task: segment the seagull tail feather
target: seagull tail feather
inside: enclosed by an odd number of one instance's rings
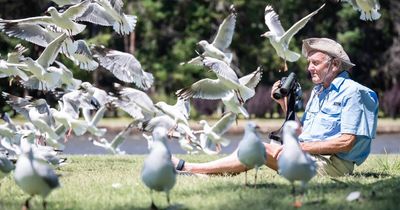
[[[294,62],[298,60],[300,58],[300,54],[297,53],[292,51],[287,50],[286,52],[285,50],[285,56],[286,60],[290,62]]]
[[[371,14],[372,20],[376,20],[380,18],[381,16],[381,15],[378,11],[377,9],[373,9],[372,11],[371,9]]]

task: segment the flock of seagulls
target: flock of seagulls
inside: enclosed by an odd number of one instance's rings
[[[141,176],[143,182],[150,190],[163,191],[167,194],[168,204],[170,200],[169,193],[176,181],[176,172],[171,161],[171,154],[168,148],[168,139],[177,139],[182,147],[190,153],[203,152],[207,154],[218,154],[221,150],[221,146],[227,146],[231,141],[223,136],[231,127],[241,114],[245,119],[250,117],[244,106],[245,102],[255,95],[255,89],[262,77],[262,70],[259,66],[254,72],[239,78],[235,72],[236,67],[231,64],[233,54],[227,50],[231,44],[235,29],[237,14],[233,4],[230,8],[230,13],[220,25],[214,40],[210,43],[205,39],[197,43],[204,51],[189,61],[181,63],[181,65],[201,65],[215,73],[216,79],[204,78],[185,88],[176,91],[176,104],[171,105],[163,101],[154,102],[146,92],[154,82],[153,73],[146,72],[139,61],[131,54],[87,43],[83,40],[75,40],[74,37],[86,29],[86,22],[111,27],[118,35],[127,35],[134,31],[138,18],[124,13],[122,0],[52,0],[59,7],[48,7],[47,15],[13,20],[0,19],[0,31],[8,36],[21,39],[44,48],[38,59],[25,56],[27,49],[19,43],[13,51],[8,53],[6,59],[0,59],[0,78],[9,77],[10,85],[16,83],[26,88],[56,95],[58,99],[58,105],[52,108],[44,98],[20,97],[2,91],[2,98],[17,112],[25,118],[24,124],[15,124],[6,112],[2,112],[1,117],[3,122],[0,126],[0,180],[13,171],[15,183],[30,196],[24,203],[24,208],[29,209],[29,200],[36,195],[43,197],[43,207],[46,208],[46,198],[52,190],[60,186],[58,178],[52,167],[65,164],[65,160],[58,157],[71,135],[80,136],[88,133],[90,142],[113,154],[125,154],[119,148],[131,128],[136,128],[143,132],[143,138],[148,141],[150,152],[143,165]],[[297,124],[287,121],[284,127],[283,150],[278,160],[279,174],[291,182],[301,181],[303,187],[315,174],[315,163],[300,149],[295,131]],[[295,62],[301,56],[297,53],[289,50],[289,44],[292,37],[323,9],[324,5],[300,20],[285,32],[272,6],[268,5],[265,9],[265,23],[269,31],[261,35],[268,38],[278,55],[286,61]],[[257,169],[266,163],[267,155],[255,122],[248,122],[245,128],[245,132],[237,150],[237,157],[247,169],[256,168],[255,183],[257,182]],[[115,84],[118,93],[109,93],[94,86],[90,83],[76,79],[71,71],[64,64],[57,60],[58,54],[63,54],[82,70],[91,71],[101,68],[108,70],[120,81],[134,85],[136,88]],[[202,126],[202,130],[192,130],[189,124],[190,114],[190,98],[221,99],[227,111],[213,126],[204,120],[199,122]],[[103,137],[107,130],[97,127],[106,110],[111,108],[123,110],[132,117],[132,122],[110,141]],[[361,11],[361,20],[375,20],[380,17],[378,0],[347,0],[353,7]],[[17,156],[16,164],[10,161],[9,152]]]

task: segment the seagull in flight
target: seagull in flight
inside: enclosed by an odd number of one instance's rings
[[[233,36],[235,28],[237,14],[235,9],[233,5],[231,5],[230,10],[230,14],[224,20],[220,25],[217,33],[212,43],[210,43],[206,40],[200,40],[197,44],[203,48],[204,52],[202,55],[203,56],[207,56],[219,59],[225,62],[229,65],[232,59],[232,53],[225,52],[226,48],[228,48],[232,41]],[[202,60],[201,56],[198,56],[189,61],[186,63],[200,65]],[[180,64],[185,64],[184,62]]]
[[[200,80],[196,82],[189,87],[181,89],[176,91],[176,95],[184,99],[187,99],[191,97],[195,98],[199,98],[211,100],[217,100],[228,96],[233,92],[240,104],[244,103],[246,99],[253,97],[255,93],[254,89],[249,88],[245,85],[241,84],[235,72],[229,65],[222,61],[218,59],[210,57],[203,57],[202,61],[203,65],[207,67],[213,71],[217,75],[217,79],[213,79],[207,78]]]
[[[142,67],[140,62],[131,54],[119,51],[106,48],[103,46],[92,46],[92,50],[94,58],[98,59],[99,65],[111,72],[120,80],[129,83],[135,83],[135,85],[141,89],[146,90],[150,88],[154,82],[154,78],[152,74],[144,71]]]
[[[233,90],[231,93],[226,96],[221,98],[221,99],[227,110],[228,110],[236,114],[236,115],[241,113],[245,118],[249,118],[249,114],[246,109],[243,105],[238,99],[237,96],[236,98]],[[239,83],[253,90],[255,89],[255,88],[261,80],[262,74],[262,68],[258,67],[255,71],[247,75],[240,78],[239,79]],[[250,98],[243,97],[244,102],[245,102]]]
[[[360,19],[366,21],[370,20],[371,21],[379,19],[381,16],[381,14],[377,11],[380,9],[380,5],[378,0],[343,0],[345,1],[352,5],[354,10],[359,11],[361,12]]]
[[[236,119],[236,114],[230,112],[225,115],[213,125],[211,127],[206,120],[201,120],[199,123],[203,126],[203,130],[195,131],[195,133],[201,133],[200,138],[201,146],[204,152],[208,154],[218,154],[221,150],[221,145],[225,146],[229,145],[230,141],[229,139],[222,137],[223,134],[227,132]],[[214,143],[216,147],[216,151],[212,151],[210,148]]]
[[[71,36],[77,35],[85,29],[86,25],[80,24],[75,22],[75,19],[80,16],[85,12],[88,7],[90,0],[86,0],[78,4],[71,6],[63,12],[59,13],[55,7],[48,7],[47,13],[51,15],[47,16],[40,16],[21,19],[11,20],[6,20],[0,19],[1,24],[11,23],[16,24],[24,23],[40,25],[45,26],[51,25],[55,26],[59,29]]]
[[[265,17],[265,23],[270,31],[265,32],[260,36],[269,38],[270,42],[276,51],[279,56],[284,59],[285,63],[285,67],[284,71],[287,71],[287,66],[286,61],[293,62],[297,61],[300,57],[300,54],[289,50],[289,44],[293,36],[301,29],[306,25],[308,21],[322,9],[325,5],[324,3],[322,6],[313,12],[303,18],[297,22],[290,28],[286,32],[283,28],[279,19],[279,15],[273,10],[272,6],[266,5],[264,19]]]
[[[90,22],[98,25],[107,26],[112,26],[117,33],[121,35],[127,35],[131,33],[135,28],[137,21],[137,16],[130,15],[126,15],[126,14],[122,12],[123,2],[122,0],[96,0],[88,6],[88,9],[76,20],[81,21]]]

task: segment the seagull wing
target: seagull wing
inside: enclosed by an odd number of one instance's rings
[[[0,19],[0,22],[3,23],[21,23],[19,24],[25,23],[32,24],[49,25],[54,25],[53,20],[51,16],[35,16],[37,17],[23,18],[24,19],[6,20]]]
[[[203,65],[209,68],[210,69],[219,76],[223,77],[223,78],[239,83],[238,77],[237,76],[234,70],[226,63],[218,59],[209,57],[205,57],[203,60]]]
[[[281,42],[285,43],[289,43],[291,39],[294,35],[295,34],[306,25],[308,21],[322,9],[325,5],[324,3],[321,7],[314,11],[297,22],[289,29],[288,29],[282,37],[281,40]]]
[[[230,112],[224,116],[219,120],[212,126],[212,129],[216,134],[221,135],[227,132],[231,126],[234,121],[235,123],[236,118],[236,114]]]
[[[76,51],[73,54],[69,56],[67,54],[67,58],[68,57],[79,65],[80,68],[88,71],[92,71],[96,69],[97,68],[99,64],[95,61],[91,51],[90,52],[90,48],[87,46],[86,41],[82,40],[77,40],[73,42],[76,47]]]
[[[125,139],[124,133],[125,135],[126,130],[122,130],[121,132],[117,134],[111,142],[111,146],[114,150],[115,149],[121,144],[122,144]]]
[[[58,54],[60,49],[63,42],[67,37],[66,33],[64,33],[50,43],[45,49],[37,60],[37,61],[42,67],[46,68],[50,66],[55,60]]]
[[[60,7],[62,7],[66,5],[70,5],[79,3],[82,1],[80,0],[51,0],[54,2]]]
[[[98,60],[101,66],[113,73],[119,80],[130,83],[134,82],[139,88],[144,89],[148,89],[152,84],[154,80],[153,75],[144,71],[139,61],[131,54],[109,49],[102,47],[98,47],[93,47],[94,55]]]
[[[235,28],[237,14],[233,11],[229,16],[225,18],[223,22],[220,25],[216,36],[212,44],[220,50],[223,51],[227,48],[228,48],[232,41],[233,36]]]
[[[157,111],[157,107],[156,109],[152,100],[145,92],[132,88],[124,88],[119,92],[122,97],[123,98],[128,100],[128,101],[138,105],[140,108],[146,110],[146,112],[149,112],[155,114]]]
[[[122,10],[123,6],[124,5],[122,0],[109,0],[109,2],[113,9],[115,9],[118,13],[122,14]]]
[[[27,23],[5,22],[0,21],[0,30],[4,31],[8,36],[15,37],[35,44],[44,47],[46,47],[54,38],[50,33],[49,31],[45,30],[42,26],[34,24]]]
[[[6,103],[10,105],[15,111],[23,115],[26,119],[30,120],[29,113],[29,109],[28,111],[27,106],[31,104],[30,100],[33,98],[29,96],[27,96],[24,98],[19,97],[5,92],[2,92],[2,96],[6,99]]]
[[[273,10],[272,6],[268,5],[267,5],[265,9],[265,16],[264,14],[265,23],[270,31],[277,36],[282,36],[285,32],[283,28],[279,19],[279,15]]]
[[[78,4],[71,6],[64,12],[60,15],[64,18],[70,19],[74,20],[79,17],[82,16],[87,9],[89,5],[90,1],[91,0],[85,0]]]
[[[262,75],[262,71],[261,67],[258,67],[257,70],[247,75],[240,78],[239,80],[240,84],[248,87],[249,88],[254,89],[258,84],[261,80]]]
[[[185,117],[187,119],[189,119],[190,109],[190,101],[186,99],[187,100],[180,98],[178,98],[176,104],[174,105],[174,109],[175,108],[181,112]]]
[[[220,98],[224,97],[229,94],[231,90],[222,84],[220,80],[218,79],[215,80],[207,78],[196,82],[193,84],[188,88],[181,89],[176,92],[177,96],[186,99],[191,97],[195,98],[199,98],[213,100],[222,99]]]
[[[88,7],[88,8],[81,16],[76,19],[78,21],[83,21],[92,23],[104,26],[112,26],[115,21],[113,17],[109,15],[103,7],[96,3],[91,3]]]

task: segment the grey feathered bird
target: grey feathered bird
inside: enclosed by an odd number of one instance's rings
[[[298,123],[294,121],[287,121],[283,128],[283,149],[278,159],[278,171],[280,175],[287,179],[291,183],[293,196],[295,201],[295,190],[294,181],[300,181],[304,192],[306,185],[310,179],[316,175],[316,165],[308,153],[303,152],[298,142],[296,131],[299,127]],[[295,202],[296,205],[301,205],[301,203]]]
[[[169,191],[172,189],[175,184],[176,180],[176,172],[173,164],[171,160],[171,154],[166,144],[167,138],[167,130],[162,127],[157,127],[153,132],[153,142],[150,153],[145,160],[141,173],[141,178],[144,184],[150,189],[151,193],[152,207],[155,207],[153,200],[152,195],[153,190],[159,191],[163,191],[166,193],[168,204],[170,203]]]
[[[27,193],[30,197],[25,201],[24,206],[27,209],[29,209],[29,202],[31,198],[35,195],[40,195],[43,199],[43,208],[46,209],[46,198],[52,190],[60,186],[59,181],[57,176],[49,165],[43,161],[35,158],[31,145],[27,144],[21,147],[23,153],[19,157],[17,161],[15,170],[14,174],[14,178],[16,183],[23,191]]]
[[[254,122],[248,122],[245,127],[245,132],[243,137],[238,146],[237,155],[240,162],[245,165],[246,169],[256,168],[255,177],[255,188],[256,186],[257,178],[257,174],[259,167],[265,164],[267,156],[265,148],[257,131],[258,127]],[[247,169],[245,173],[245,183],[247,186]]]

